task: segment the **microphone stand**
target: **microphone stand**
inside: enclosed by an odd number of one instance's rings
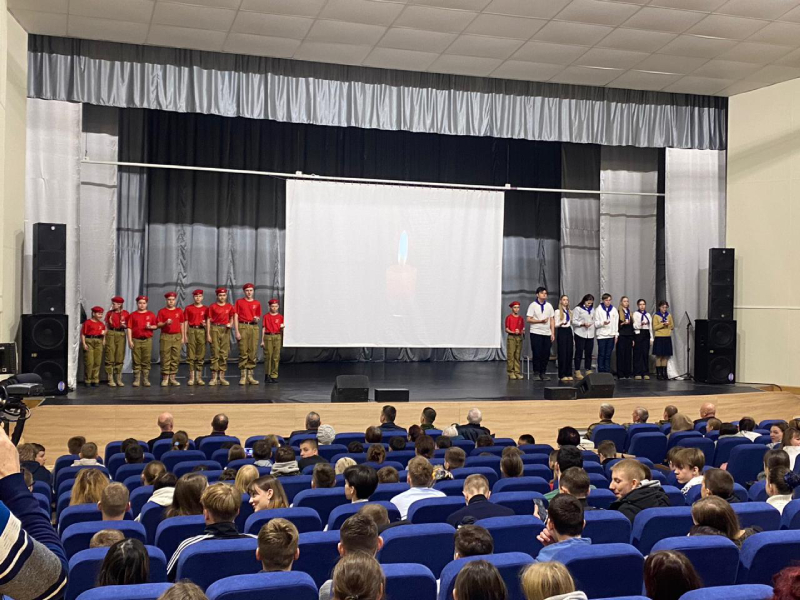
[[[686,372],[679,377],[679,379],[684,380],[694,380],[691,374],[690,359],[690,335],[693,328],[693,324],[690,317],[686,311],[683,313],[687,320],[686,331]]]

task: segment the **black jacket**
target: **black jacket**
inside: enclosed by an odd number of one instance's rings
[[[478,494],[472,497],[467,506],[453,513],[448,517],[447,521],[451,526],[456,527],[462,524],[471,524],[478,520],[493,517],[512,516],[515,514],[513,509],[491,502],[483,495]]]
[[[195,439],[195,445],[198,450],[199,448],[200,442],[204,439],[210,437],[226,436],[229,435],[225,432],[221,432],[213,431],[208,435],[204,436],[199,436],[199,437]]]
[[[299,430],[291,432],[290,436],[287,440],[297,435],[315,435],[319,432],[318,431],[317,429],[308,429],[304,430]]]
[[[52,486],[52,479],[50,471],[49,471],[39,463],[35,461],[27,461],[21,462],[21,467],[25,468],[32,474],[34,481],[42,481]]]
[[[457,431],[464,439],[476,442],[481,435],[487,435],[491,436],[491,433],[489,429],[479,425],[469,423],[467,424],[457,426]]]
[[[153,450],[154,444],[158,441],[165,439],[172,439],[174,432],[161,432],[161,434],[157,437],[148,441],[148,445],[151,453]]]
[[[329,461],[322,457],[323,456],[316,455],[306,458],[302,458],[298,459],[298,466],[301,472],[306,466],[313,465],[320,463],[329,463]]]
[[[383,431],[401,430],[405,431],[405,429],[396,425],[395,423],[383,423],[378,427]]]
[[[669,498],[657,481],[647,481],[620,499],[613,502],[609,508],[621,512],[632,522],[637,514],[646,508],[666,507],[670,506]]]

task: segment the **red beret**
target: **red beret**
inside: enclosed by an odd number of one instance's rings
[[[149,299],[147,296],[141,295],[136,298],[136,302],[137,302],[141,300],[148,301]]]
[[[124,298],[120,296],[113,296],[111,300],[112,302],[117,303],[123,304],[124,302]]]
[[[92,313],[104,313],[104,311],[103,307],[97,306],[95,306],[91,308]]]
[[[509,304],[509,307],[513,308],[515,306],[520,306],[520,303],[518,301],[514,301]]]
[[[166,298],[176,298],[177,296],[176,292],[168,292],[164,294],[165,299]]]
[[[227,289],[224,287],[217,287],[215,291],[216,294],[227,293]]]
[[[203,295],[204,293],[202,289],[197,289],[192,292],[193,297],[195,295]]]
[[[249,288],[254,288],[254,284],[252,283],[247,283],[243,285],[242,289],[245,290]]]
[[[274,304],[279,304],[279,300],[276,298],[271,298],[268,303],[269,305]]]

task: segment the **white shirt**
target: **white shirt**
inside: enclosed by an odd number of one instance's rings
[[[554,309],[555,327],[558,328],[570,328],[572,325],[572,317],[571,313],[567,310],[562,310],[559,306],[559,309]],[[563,311],[563,318],[560,316]]]
[[[392,498],[390,502],[397,507],[400,513],[401,520],[407,519],[409,508],[416,501],[428,498],[444,497],[447,495],[442,492],[433,488],[427,487],[411,487],[410,489]]]
[[[788,503],[792,501],[792,494],[787,494],[785,495],[777,495],[767,498],[766,502],[777,509],[781,514]]]
[[[736,437],[744,437],[750,440],[751,441],[755,441],[761,435],[753,431],[741,431],[736,434]]]
[[[580,337],[587,339],[593,339],[595,336],[595,330],[593,312],[594,308],[587,310],[580,305],[573,310],[572,317],[572,325],[574,333]],[[584,325],[589,323],[590,327],[584,327]]]
[[[549,319],[554,318],[554,310],[551,304],[545,301],[544,306],[538,303],[538,301],[534,301],[529,305],[526,316],[536,319],[546,319],[545,323],[528,323],[530,333],[540,335],[551,336],[550,323]]]
[[[594,309],[595,335],[597,339],[606,339],[613,338],[618,336],[619,316],[617,309],[612,305],[608,314],[602,304]]]
[[[646,311],[643,315],[640,311],[636,310],[632,315],[634,331],[636,335],[640,335],[643,332],[648,332],[652,341],[653,335],[651,324],[651,317]]]
[[[800,446],[784,446],[782,449],[789,455],[790,461],[790,469],[793,470],[794,468],[795,461],[797,457],[800,452]]]
[[[691,488],[697,485],[702,484],[703,480],[703,476],[699,475],[690,479],[681,489],[681,491],[685,496]]]

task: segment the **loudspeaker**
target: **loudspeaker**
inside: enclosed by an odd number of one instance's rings
[[[35,314],[61,314],[65,312],[66,256],[66,228],[65,224],[43,223],[35,223],[33,227],[33,240],[32,301],[32,309]]]
[[[21,372],[26,373],[35,373],[41,377],[47,395],[60,395],[68,393],[67,380],[68,315],[58,315],[22,315],[21,330]]]
[[[560,386],[556,387],[544,387],[544,399],[549,400],[573,400],[577,399],[577,390],[575,387],[567,386]]]
[[[694,377],[695,381],[716,384],[735,383],[735,373],[737,340],[736,321],[728,320],[697,319],[695,323],[695,346]]]
[[[735,251],[731,248],[710,248],[709,253],[708,316],[712,320],[717,319],[721,320],[733,318],[734,290],[734,265]]]
[[[403,389],[397,388],[393,389],[385,388],[375,388],[375,402],[379,402],[383,404],[391,404],[399,402],[409,402],[410,397],[410,393],[408,389]]]
[[[367,376],[361,375],[339,375],[336,379],[331,395],[331,402],[368,402],[369,388],[369,380]]]
[[[574,384],[577,394],[577,399],[590,398],[609,398],[613,397],[615,386],[614,376],[609,373],[602,373],[596,372],[588,375],[582,380]]]
[[[12,343],[0,344],[0,374],[13,374],[17,373],[17,359],[16,344]]]

